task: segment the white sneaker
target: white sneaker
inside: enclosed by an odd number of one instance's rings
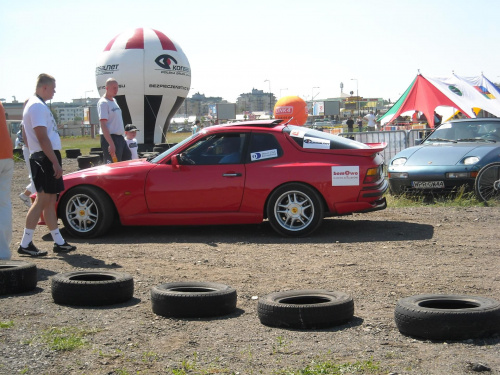
[[[31,200],[29,196],[27,196],[23,193],[22,192],[19,196],[19,197],[24,203],[27,207],[31,207]]]

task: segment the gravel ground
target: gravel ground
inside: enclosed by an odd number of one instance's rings
[[[389,208],[383,211],[328,219],[313,236],[299,239],[283,238],[275,234],[268,224],[241,226],[189,227],[116,227],[106,236],[86,241],[65,236],[79,250],[69,255],[56,255],[51,252],[43,259],[20,257],[16,251],[22,235],[26,209],[18,197],[27,182],[24,163],[16,163],[12,194],[14,218],[12,251],[14,259],[23,259],[35,263],[38,269],[38,287],[32,292],[0,297],[0,323],[10,323],[0,330],[0,374],[274,374],[284,370],[297,371],[317,362],[343,364],[357,361],[366,364],[372,361],[378,366],[357,373],[376,374],[467,374],[483,371],[490,374],[500,374],[500,337],[459,341],[432,341],[403,336],[394,323],[394,307],[399,298],[422,293],[467,294],[500,299],[500,263],[498,247],[499,208],[442,208],[427,206],[412,208]],[[354,317],[348,324],[326,329],[306,330],[271,328],[261,324],[257,315],[258,297],[274,292],[295,289],[325,289],[345,292],[353,296],[355,307]],[[236,288],[238,295],[237,310],[229,316],[206,319],[170,319],[155,315],[151,309],[150,288],[156,285],[175,281],[208,281],[226,284]],[[112,270],[131,274],[134,279],[134,297],[126,303],[96,308],[63,306],[54,303],[51,294],[51,277],[57,273],[77,270]],[[47,333],[52,328],[83,333],[86,345],[71,351],[51,349]],[[43,227],[37,229],[34,243],[48,251],[53,246],[48,230]],[[76,160],[64,160],[65,172],[77,169]]]

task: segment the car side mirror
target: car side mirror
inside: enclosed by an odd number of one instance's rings
[[[177,154],[176,154],[172,156],[171,160],[172,170],[175,171],[179,171],[180,169],[179,159],[179,155]]]

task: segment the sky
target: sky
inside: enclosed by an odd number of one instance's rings
[[[197,92],[235,102],[239,95],[257,89],[272,93],[278,98],[294,94],[310,101],[312,96],[317,100],[340,96],[342,82],[344,94],[352,91],[366,98],[383,98],[395,102],[404,92],[418,73],[436,77],[450,76],[453,72],[462,76],[476,76],[482,73],[493,82],[500,82],[500,49],[498,45],[500,34],[500,2],[496,0],[379,0],[311,0],[307,1],[257,0],[250,1],[230,0],[140,0],[23,1],[7,1],[2,6],[2,20],[0,27],[0,99],[23,101],[34,93],[36,78],[41,72],[54,75],[57,86],[54,102],[98,96],[95,78],[96,63],[107,43],[117,35],[132,28],[147,27],[160,31],[179,44],[188,58],[192,74],[190,97]]]

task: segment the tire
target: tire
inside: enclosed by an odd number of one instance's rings
[[[0,295],[21,293],[35,289],[37,284],[37,269],[35,264],[24,261],[0,260]]]
[[[269,198],[267,206],[267,217],[273,229],[282,235],[287,236],[299,237],[308,235],[315,231],[321,224],[324,214],[324,208],[317,192],[312,188],[306,185],[299,183],[289,183],[278,188],[272,192]]]
[[[76,158],[81,155],[81,153],[80,149],[67,149],[66,152],[66,158]]]
[[[476,178],[475,183],[475,193],[478,199],[483,202],[487,203],[489,201],[500,201],[500,162],[496,162],[487,165],[482,168],[479,172]]]
[[[110,271],[77,271],[58,274],[52,278],[52,296],[55,303],[65,305],[90,306],[99,306],[115,304],[125,302],[132,298],[134,289],[133,277],[129,274]]]
[[[70,190],[64,194],[58,207],[59,216],[62,220],[66,230],[74,237],[87,238],[92,238],[100,235],[108,231],[114,220],[115,216],[115,208],[110,198],[103,192],[96,188],[88,186],[80,186]]]
[[[275,292],[260,298],[258,304],[258,315],[262,324],[274,327],[310,329],[334,326],[343,324],[352,319],[354,312],[354,303],[352,298],[348,295],[342,292],[322,290],[293,290],[284,292]]]
[[[172,282],[153,287],[151,290],[152,309],[155,314],[166,317],[186,318],[197,317],[209,317],[227,315],[234,311],[236,307],[237,297],[236,290],[226,285],[217,283],[207,282]]]
[[[100,164],[100,156],[98,155],[84,155],[82,156],[78,156],[77,159],[78,165],[80,170],[83,169],[90,168],[96,166]]]
[[[395,321],[400,332],[405,335],[435,340],[459,340],[486,337],[500,332],[500,303],[495,300],[483,297],[462,295],[430,295],[418,295],[405,298],[398,301],[395,310]]]
[[[97,164],[102,164],[104,159],[104,155],[103,151],[92,151],[92,149],[89,153],[89,155],[95,155],[99,156],[99,163]]]
[[[94,147],[90,148],[90,153],[94,152],[96,151],[101,152],[103,151],[101,147]]]
[[[19,148],[14,148],[13,151],[13,156],[15,160],[24,160],[24,157],[23,150]]]
[[[153,152],[161,153],[166,150],[162,147],[153,147]]]

